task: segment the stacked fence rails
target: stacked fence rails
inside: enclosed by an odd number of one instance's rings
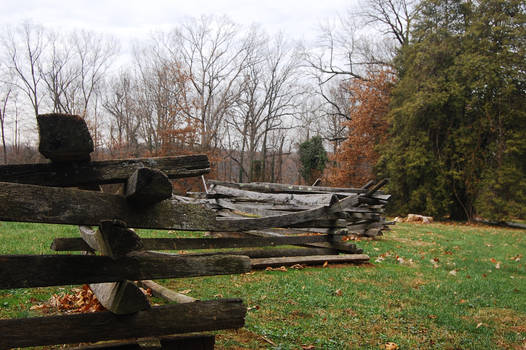
[[[370,260],[356,245],[343,239],[351,233],[372,236],[380,234],[387,223],[381,214],[389,196],[379,191],[385,182],[371,183],[359,189],[293,186],[274,184],[238,184],[210,181],[205,192],[186,197],[173,195],[171,181],[179,178],[201,176],[209,172],[210,166],[206,155],[95,161],[91,161],[92,141],[82,117],[55,114],[39,116],[40,150],[51,162],[43,164],[0,165],[0,220],[73,225],[79,225],[79,237],[53,239],[52,247],[56,251],[85,252],[81,255],[0,255],[0,288],[5,289],[82,284],[88,284],[107,311],[97,313],[0,320],[0,348],[122,340],[111,346],[141,347],[142,338],[153,339],[157,348],[173,348],[174,344],[190,349],[212,349],[214,341],[211,335],[183,335],[187,333],[243,327],[247,307],[238,299],[222,299],[203,301],[171,291],[151,281],[157,279],[244,273],[252,269],[273,266],[335,262],[361,263]],[[164,306],[151,306],[138,285],[151,288],[154,294],[177,304]],[[165,230],[165,238],[142,238],[135,232],[137,228]],[[179,237],[177,230],[210,232],[210,237],[194,238]],[[117,194],[102,192],[101,184],[124,184],[124,190]],[[174,254],[174,251],[205,250],[199,253]]]
[[[142,347],[143,339],[154,340],[155,348],[213,349],[215,337],[208,335],[184,335],[185,333],[240,328],[245,322],[246,307],[240,299],[221,299],[200,301],[190,298],[183,300],[168,295],[177,304],[153,307],[135,282],[144,280],[155,293],[162,288],[150,280],[155,279],[244,273],[250,271],[250,258],[241,255],[189,254],[184,255],[166,254],[150,251],[132,227],[152,227],[163,229],[199,228],[213,226],[216,216],[213,210],[199,205],[171,201],[172,191],[171,179],[201,175],[208,172],[210,166],[206,155],[102,161],[90,162],[90,153],[93,149],[90,135],[82,118],[68,115],[46,115],[38,117],[40,136],[40,152],[52,161],[44,164],[24,164],[0,166],[0,220],[9,221],[78,225],[84,255],[0,255],[0,289],[28,288],[77,284],[88,284],[107,311],[85,314],[75,314],[0,320],[0,349],[130,339],[139,339],[135,341],[104,343],[103,348]],[[100,192],[100,184],[125,183],[125,191],[122,195]]]
[[[330,233],[342,228],[349,234],[357,236],[374,237],[382,235],[382,231],[387,230],[392,222],[387,222],[384,216],[384,208],[391,196],[378,190],[387,183],[386,179],[377,183],[372,181],[360,188],[343,188],[312,186],[303,186],[268,183],[233,183],[214,180],[208,180],[210,185],[207,193],[193,193],[195,197],[212,199],[217,206],[216,210],[222,215],[227,217],[256,216],[276,216],[303,212],[322,206],[330,207],[336,202],[345,200],[347,204],[338,211],[334,211],[328,215],[319,217],[315,220],[288,226],[296,230],[291,232],[307,232]]]

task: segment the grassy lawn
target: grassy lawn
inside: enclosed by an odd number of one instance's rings
[[[190,290],[189,295],[203,299],[222,297],[239,297],[244,299],[249,309],[245,328],[241,330],[217,332],[217,348],[234,349],[255,348],[286,349],[381,349],[389,342],[395,343],[402,349],[526,349],[526,231],[479,226],[440,224],[399,224],[378,240],[357,242],[371,258],[371,265],[332,265],[285,271],[258,271],[240,275],[206,277],[176,280],[164,280],[160,282],[178,291]],[[77,228],[66,226],[0,223],[0,254],[46,254],[53,237],[77,236]],[[32,305],[45,301],[54,293],[68,290],[71,286],[60,288],[21,289],[0,291],[0,318],[38,316],[39,312],[28,310]],[[142,232],[144,236],[167,236],[158,232]]]

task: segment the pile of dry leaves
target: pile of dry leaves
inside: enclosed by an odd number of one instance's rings
[[[44,313],[62,312],[63,313],[88,313],[106,310],[100,303],[88,285],[84,285],[80,288],[74,288],[68,293],[53,294],[47,302],[35,305],[30,308],[30,310],[38,310]]]

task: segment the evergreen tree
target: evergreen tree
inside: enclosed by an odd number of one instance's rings
[[[301,162],[300,172],[307,184],[313,183],[316,178],[320,176],[324,169],[328,160],[327,153],[323,145],[323,142],[321,136],[315,136],[310,139],[300,144],[299,147],[300,164]]]
[[[391,126],[389,142],[382,149],[378,168],[381,176],[388,176],[391,180],[390,189],[395,196],[394,206],[401,212],[420,212],[441,217],[449,216],[454,219],[471,219],[479,212],[488,217],[523,216],[526,203],[526,80],[525,45],[526,33],[525,6],[521,0],[484,0],[476,2],[457,0],[423,0],[421,13],[415,25],[412,42],[401,50],[396,60],[399,76],[399,82],[393,93],[391,111],[389,115]]]

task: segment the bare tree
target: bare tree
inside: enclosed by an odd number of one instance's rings
[[[358,25],[347,18],[340,18],[335,22],[327,23],[321,27],[320,36],[317,47],[303,51],[309,75],[315,86],[315,90],[320,99],[317,103],[316,114],[319,121],[323,118],[325,124],[335,126],[350,118],[348,105],[349,97],[345,82],[350,79],[365,79],[365,71],[372,62],[370,58],[364,50],[358,34]],[[342,128],[336,127],[331,138],[337,138],[343,130],[336,130]],[[312,111],[304,111],[303,115],[307,120]]]
[[[131,154],[137,156],[139,155],[139,129],[141,120],[137,112],[138,108],[136,104],[137,86],[134,78],[129,72],[123,71],[111,82],[103,106],[105,110],[111,115],[110,126],[110,151],[113,152],[117,151],[119,156],[127,156]]]
[[[62,37],[54,33],[51,34],[50,51],[49,59],[43,63],[42,78],[45,83],[47,92],[52,104],[53,112],[58,113],[74,113],[74,101],[70,101],[76,94],[77,86],[76,81],[80,74],[77,67],[73,62],[74,58],[72,47],[62,40]]]
[[[6,125],[7,109],[10,98],[12,98],[14,88],[11,82],[0,82],[0,127],[2,143],[4,164],[7,164],[7,159],[6,136]]]
[[[54,111],[80,115],[84,117],[88,114],[88,109],[95,93],[99,90],[107,73],[111,67],[118,50],[119,46],[113,38],[87,31],[76,31],[69,34],[61,35],[54,33],[50,42],[50,56],[42,66],[42,77],[46,84],[47,91],[52,103]]]
[[[48,36],[42,26],[27,22],[19,26],[8,28],[2,37],[2,42],[5,59],[8,69],[15,74],[16,78],[14,85],[26,96],[30,103],[34,112],[35,117],[38,115],[43,93],[41,80],[42,74],[42,60],[49,41]]]
[[[119,48],[118,42],[114,38],[96,34],[96,33],[82,30],[73,33],[69,40],[70,45],[73,45],[78,74],[78,80],[77,84],[80,91],[80,97],[75,111],[82,116],[86,116],[90,102],[104,80],[106,74],[113,63],[113,59],[118,52]]]
[[[289,125],[293,116],[296,114],[298,109],[299,99],[304,93],[297,81],[300,56],[298,47],[290,47],[280,32],[271,44],[268,50],[266,64],[270,77],[264,85],[269,97],[268,100],[267,115],[263,132],[262,159],[262,171],[263,177],[265,177],[267,165],[267,156],[269,133],[278,130],[284,130],[292,127]],[[274,140],[280,140],[279,137]]]
[[[368,24],[378,25],[381,32],[385,35],[393,37],[399,46],[404,46],[409,43],[411,26],[414,19],[419,10],[419,0],[365,0],[363,6],[366,10],[363,14]]]
[[[240,94],[240,81],[243,77],[242,73],[247,65],[255,47],[256,38],[250,34],[242,36],[238,26],[225,17],[202,17],[198,20],[191,20],[176,28],[171,34],[171,38],[168,49],[173,57],[182,64],[183,69],[187,72],[194,96],[193,109],[181,108],[185,114],[199,124],[201,134],[200,142],[202,151],[214,150],[219,144],[219,135],[224,119],[229,114]]]
[[[241,148],[237,162],[240,166],[239,173],[239,181],[243,181],[243,174],[248,175],[249,182],[258,178],[264,181],[267,171],[267,151],[269,147],[270,134],[275,130],[288,128],[287,119],[291,119],[297,108],[297,98],[301,93],[297,87],[295,76],[298,71],[299,61],[297,50],[284,40],[283,35],[278,35],[272,40],[261,42],[259,49],[243,72],[244,79],[241,85],[240,96],[236,104],[235,111],[227,121],[228,125],[234,128],[239,136]],[[245,156],[248,155],[248,170],[246,170]],[[256,154],[260,150],[261,158],[256,161]],[[261,33],[258,37],[264,37]]]
[[[188,72],[182,63],[166,49],[167,45],[165,37],[158,35],[146,45],[136,48],[136,90],[135,99],[136,113],[140,120],[140,127],[139,132],[151,153],[162,154],[180,152],[184,149],[193,150],[198,142],[196,138],[198,132],[197,119],[190,117],[198,112],[198,106],[195,102],[195,97]]]
[[[346,15],[333,22],[322,26],[317,47],[305,51],[305,60],[313,80],[317,86],[317,92],[324,103],[320,106],[325,127],[323,134],[325,138],[332,141],[335,150],[345,134],[344,121],[352,119],[350,101],[352,100],[351,91],[347,88],[352,80],[366,80],[369,72],[392,68],[392,60],[400,48],[408,43],[410,39],[411,24],[418,11],[418,0],[363,0],[358,9],[350,9]]]
[[[366,72],[375,66],[390,66],[393,57],[397,49],[407,44],[410,39],[411,25],[419,9],[419,0],[363,0],[359,6],[361,10],[349,9],[346,16],[340,18],[336,21],[321,26],[320,36],[317,48],[306,53],[307,64],[317,72],[320,86],[339,76],[345,78],[366,79]],[[381,33],[377,37],[375,33]]]

